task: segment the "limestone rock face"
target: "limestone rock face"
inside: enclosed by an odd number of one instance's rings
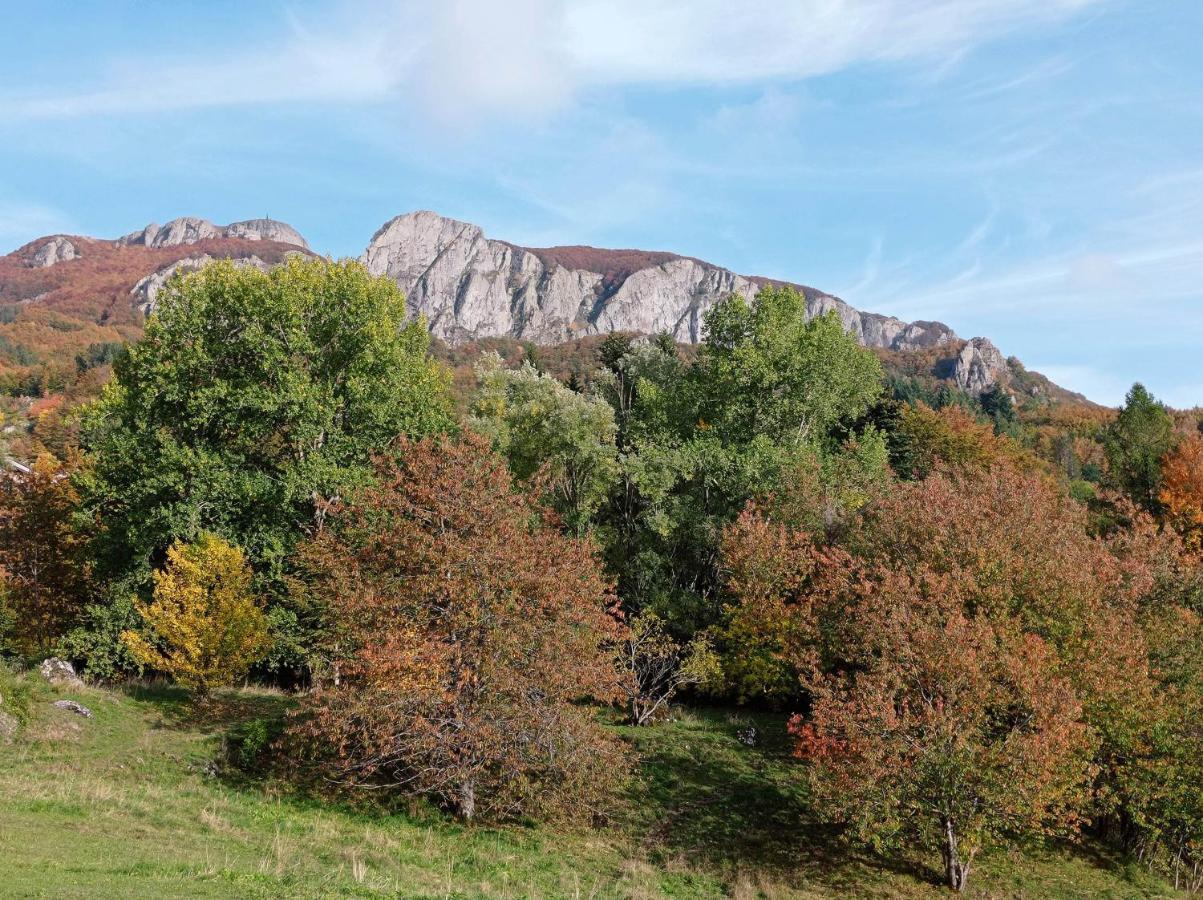
[[[80,255],[79,250],[75,244],[67,238],[62,236],[55,236],[49,240],[36,251],[31,260],[31,265],[35,267],[47,268],[61,262],[68,261],[76,258]]]
[[[360,259],[372,273],[393,278],[406,295],[411,312],[425,316],[434,335],[453,344],[481,337],[507,335],[540,343],[553,343],[584,335],[614,331],[669,332],[677,341],[697,343],[703,338],[703,315],[717,302],[735,293],[750,298],[767,280],[742,276],[720,267],[674,254],[575,247],[532,249],[486,238],[480,227],[421,210],[396,217],[378,230]],[[860,311],[825,293],[796,285],[805,295],[810,317],[834,310],[848,330],[865,346],[904,350],[939,346],[958,339],[948,326],[932,322],[906,323],[898,319]]]
[[[139,280],[130,292],[135,306],[148,316],[155,310],[159,292],[175,273],[195,271],[215,258],[208,254],[196,254],[173,262]],[[270,268],[269,264],[255,255],[232,259],[234,266],[252,266],[264,271]]]
[[[164,247],[195,243],[204,240],[229,237],[251,240],[269,240],[292,244],[308,250],[307,242],[295,229],[285,223],[266,218],[247,220],[220,226],[206,220],[194,217],[182,217],[162,225],[151,223],[143,229],[119,238],[116,243],[120,246]]]
[[[967,342],[955,361],[953,377],[958,387],[971,394],[980,394],[1001,381],[1008,371],[1006,360],[994,344],[986,338],[976,337]]]

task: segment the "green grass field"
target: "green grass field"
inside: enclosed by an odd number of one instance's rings
[[[35,716],[14,743],[0,747],[0,896],[7,897],[556,897],[933,897],[947,894],[933,882],[932,860],[876,860],[851,850],[811,819],[787,754],[781,717],[712,711],[681,712],[672,722],[644,730],[619,729],[642,759],[636,782],[608,827],[600,831],[543,826],[461,827],[420,804],[392,813],[296,796],[272,784],[212,771],[224,734],[241,719],[279,714],[289,701],[279,694],[251,690],[226,693],[214,712],[198,716],[175,689],[156,687],[68,692],[38,687],[35,693]],[[1164,883],[1142,871],[1082,849],[999,854],[982,862],[968,893],[980,897],[1157,897],[1174,895]],[[95,712],[90,721],[49,706],[59,696],[79,699]],[[755,749],[741,745],[736,734],[752,723],[762,736]]]

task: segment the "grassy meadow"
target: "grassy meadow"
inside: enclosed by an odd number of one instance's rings
[[[944,894],[928,859],[898,859],[883,863],[846,846],[837,834],[813,821],[786,750],[782,716],[713,710],[678,711],[671,721],[645,730],[618,728],[641,758],[638,778],[609,821],[594,829],[528,825],[464,828],[423,805],[394,810],[298,795],[278,784],[248,777],[231,766],[216,766],[226,735],[248,720],[279,718],[290,702],[283,694],[254,689],[224,692],[204,713],[194,709],[177,688],[135,684],[119,690],[48,688],[27,677],[34,715],[13,743],[0,746],[0,897],[340,897],[472,898],[936,897]],[[1138,867],[1099,858],[1088,847],[1031,850],[987,857],[969,887],[969,897],[1163,897],[1174,892]],[[90,721],[49,705],[57,697],[77,698],[95,713]],[[751,748],[738,738],[751,725],[758,733]]]

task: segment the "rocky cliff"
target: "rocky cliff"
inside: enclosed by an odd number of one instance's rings
[[[307,250],[309,245],[296,229],[285,223],[266,218],[241,221],[222,226],[216,225],[204,219],[192,217],[181,217],[162,225],[151,223],[141,230],[125,235],[115,242],[120,246],[143,246],[157,248],[197,243],[202,241],[226,238],[271,241],[294,245]]]
[[[393,278],[405,293],[412,311],[426,315],[434,335],[453,343],[480,337],[507,335],[539,343],[553,343],[577,336],[613,331],[668,332],[681,342],[701,341],[704,314],[716,302],[734,293],[750,298],[768,279],[739,275],[721,267],[676,254],[583,247],[527,248],[487,238],[479,227],[421,210],[394,218],[377,231],[361,258],[371,272]],[[847,329],[867,346],[896,350],[924,349],[958,341],[949,327],[935,322],[907,323],[895,318],[859,311],[832,295],[801,285],[792,285],[804,293],[811,317],[834,309]]]

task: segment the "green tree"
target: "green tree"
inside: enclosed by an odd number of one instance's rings
[[[1161,511],[1161,461],[1174,445],[1173,421],[1165,406],[1156,400],[1143,385],[1136,383],[1130,390],[1115,420],[1104,433],[1103,442],[1112,477],[1118,486],[1149,512],[1156,514]]]
[[[492,440],[494,448],[508,460],[512,472],[520,481],[545,476],[555,506],[569,528],[579,534],[586,529],[617,476],[616,429],[613,410],[604,400],[577,393],[552,376],[541,373],[527,361],[517,370],[506,369],[497,353],[486,354],[476,366],[479,386],[471,408],[471,425]]]
[[[421,322],[407,323],[404,299],[393,282],[369,275],[359,263],[295,259],[266,273],[220,262],[169,282],[141,340],[115,362],[113,379],[85,422],[84,442],[93,470],[80,484],[86,503],[99,514],[103,527],[96,543],[100,575],[122,586],[123,595],[140,588],[176,539],[192,540],[208,530],[245,549],[266,596],[282,599],[291,549],[304,532],[319,527],[332,501],[371,481],[370,457],[402,436],[434,433],[452,426],[447,374],[428,358],[429,338]]]
[[[178,542],[169,549],[166,567],[154,573],[154,602],[133,601],[138,612],[153,631],[149,637],[133,630],[122,633],[122,640],[140,663],[171,675],[200,699],[206,698],[214,687],[230,684],[242,676],[266,652],[269,642],[266,618],[254,599],[251,586],[252,573],[241,550],[211,534],[204,534],[193,544]]]
[[[736,295],[716,305],[706,316],[707,336],[696,361],[688,364],[664,341],[626,350],[618,340],[606,342],[605,362],[612,376],[608,394],[618,417],[621,478],[612,508],[610,563],[619,580],[620,595],[635,608],[656,611],[682,639],[716,622],[722,610],[716,598],[719,535],[750,498],[774,492],[784,473],[813,466],[832,488],[818,493],[836,509],[855,509],[869,485],[886,473],[885,446],[877,432],[857,432],[854,427],[881,391],[881,367],[875,355],[859,346],[833,313],[809,320],[805,298],[792,289],[764,289],[751,303]]]
[[[87,421],[85,443],[95,464],[94,478],[85,483],[89,501],[103,512],[111,567],[124,568],[125,559],[148,568],[177,537],[191,538],[208,529],[238,542],[260,567],[280,567],[302,526],[312,524],[330,499],[365,481],[370,456],[402,435],[432,433],[452,424],[445,377],[427,358],[428,337],[419,323],[406,324],[403,298],[391,281],[371,277],[359,264],[296,259],[267,273],[218,262],[168,284],[142,338],[114,367],[114,378]]]

